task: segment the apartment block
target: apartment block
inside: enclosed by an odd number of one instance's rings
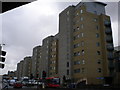
[[[113,52],[114,48],[113,47],[113,43],[112,34],[110,17],[105,14],[105,8],[106,4],[99,2],[81,2],[75,6],[70,6],[60,13],[59,18],[59,61],[58,59],[59,65],[59,75],[61,78],[61,80],[64,75],[69,79],[70,78],[71,80],[75,82],[79,82],[86,81],[86,84],[100,84],[104,83],[104,77],[113,77],[114,66],[113,63]],[[94,72],[94,76],[93,74]]]
[[[47,78],[49,75],[49,67],[50,69],[49,65],[50,59],[49,61],[50,57],[50,49],[52,41],[51,43],[52,39],[53,41],[54,36],[49,36],[43,40],[42,45],[42,52],[41,56],[42,54],[41,58],[42,58],[41,64],[42,64],[40,68],[41,68],[41,70],[46,72],[47,74]]]
[[[41,70],[39,70],[41,65],[40,66],[41,62],[40,64],[41,60],[41,46],[37,46],[33,48],[32,62],[32,73],[30,74],[33,74],[34,78],[40,77],[41,75]]]
[[[59,43],[58,38],[59,34],[57,34],[57,36],[56,34],[51,42],[50,51],[50,58],[48,68],[49,66],[49,72],[48,70],[49,74],[49,77],[54,77],[52,76],[57,77],[58,75],[58,47]]]
[[[24,58],[23,69],[23,75],[21,76],[26,77],[30,77],[31,71],[31,59],[32,61],[31,57],[26,57]]]

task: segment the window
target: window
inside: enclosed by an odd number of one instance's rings
[[[101,73],[102,71],[102,69],[100,68],[98,68],[98,72]]]
[[[81,46],[84,46],[84,41],[82,41],[81,44]]]
[[[83,17],[82,18],[81,16],[80,21],[83,21]]]
[[[80,13],[83,13],[83,10],[81,8]]]
[[[69,70],[67,68],[67,75],[69,75]]]
[[[67,62],[67,67],[69,67],[69,62]]]
[[[92,19],[95,21],[93,22],[97,22],[97,18]]]
[[[78,16],[79,14],[77,11],[76,15]]]
[[[100,55],[100,51],[97,51],[97,54]]]
[[[74,56],[80,56],[80,52],[76,52],[75,51]]]
[[[79,65],[80,63],[80,61],[74,61],[74,65]]]
[[[97,32],[96,34],[96,38],[99,38],[99,34]]]
[[[74,73],[80,73],[80,69],[76,69],[75,68]]]
[[[82,68],[82,73],[86,72],[85,71],[85,68]]]
[[[78,44],[76,44],[75,43],[74,48],[76,48],[80,46],[79,42]]]
[[[77,29],[72,30],[75,32],[76,30]]]
[[[77,30],[79,30],[79,27],[77,27]]]
[[[99,41],[98,43],[97,41],[96,46],[99,47],[100,45]]]
[[[83,24],[81,24],[81,29],[83,29]]]
[[[82,50],[82,54],[83,56],[85,52],[83,51],[85,50]]]
[[[99,28],[100,27],[96,26],[96,30],[99,30]]]
[[[84,33],[81,33],[81,37],[84,37]]]
[[[85,64],[85,60],[82,60],[82,64]]]
[[[67,11],[67,15],[69,15],[69,11]]]
[[[101,60],[98,60],[97,63],[100,64],[101,64]]]

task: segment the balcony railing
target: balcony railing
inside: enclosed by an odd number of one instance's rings
[[[111,35],[107,35],[106,38],[106,42],[113,42],[113,39]]]
[[[114,61],[109,61],[109,65],[108,65],[110,69],[114,69],[115,67],[114,63],[112,62]]]
[[[105,21],[104,24],[106,27],[111,27],[111,22],[109,21]]]
[[[109,28],[105,30],[105,33],[108,34],[112,34],[112,30]]]
[[[107,47],[108,52],[109,51],[113,51],[114,49],[112,42],[111,44],[108,44]]]
[[[108,55],[108,60],[113,60],[114,58],[113,52],[109,52]]]

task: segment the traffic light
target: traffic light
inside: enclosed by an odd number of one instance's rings
[[[6,55],[6,51],[2,51],[1,49],[2,47],[0,45],[0,62],[5,62],[5,57],[2,57]],[[5,65],[2,63],[0,63],[0,68],[2,68],[3,69]]]
[[[46,72],[44,70],[42,73],[42,78],[46,78]]]

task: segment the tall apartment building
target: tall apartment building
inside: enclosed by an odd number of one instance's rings
[[[26,77],[30,77],[31,71],[31,61],[32,61],[31,57],[26,57],[24,58],[23,69],[23,75],[21,76]]]
[[[49,75],[49,70],[50,66],[49,68],[49,63],[50,59],[49,61],[50,57],[50,49],[52,41],[51,43],[52,39],[53,41],[54,36],[49,36],[43,40],[42,45],[42,52],[41,57],[42,59],[41,64],[43,65],[40,66],[40,70],[45,71],[47,74],[47,78]]]
[[[71,79],[75,82],[86,81],[87,84],[101,84],[104,82],[103,78],[106,77],[113,77],[114,66],[113,63],[113,49],[114,51],[113,45],[113,41],[112,34],[110,17],[105,14],[105,8],[106,4],[99,2],[81,2],[75,6],[70,6],[60,13],[59,18],[59,55],[58,66],[59,70],[58,71],[59,75],[61,78],[65,75],[66,77]]]
[[[23,72],[23,60],[22,60],[18,63],[17,64],[17,71],[16,69],[17,73],[17,77],[19,81],[20,80],[22,76]]]
[[[48,69],[49,74],[49,77],[55,76],[54,77],[58,76],[58,47],[59,43],[58,40],[59,34],[57,34],[57,36],[56,34],[51,42],[50,50],[50,54],[49,65],[48,64],[49,70]]]
[[[30,74],[33,74],[34,78],[40,77],[41,76],[39,68],[41,65],[40,66],[41,62],[40,64],[41,58],[41,46],[37,46],[33,48],[32,62],[32,73]]]

